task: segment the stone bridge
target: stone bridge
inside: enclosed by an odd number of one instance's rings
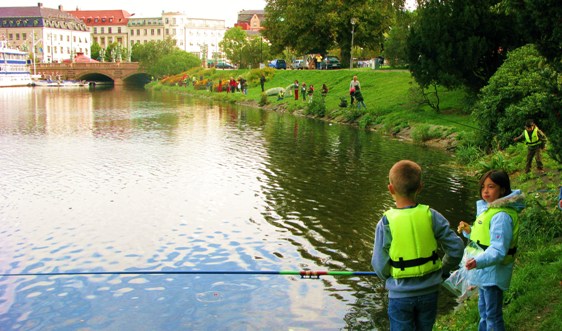
[[[61,79],[76,80],[99,81],[109,82],[112,80],[114,85],[123,85],[126,83],[139,84],[143,84],[150,81],[149,75],[144,72],[139,70],[139,62],[122,62],[112,63],[100,62],[98,63],[37,63],[31,71],[42,75],[44,79],[50,76],[53,80],[60,76]]]

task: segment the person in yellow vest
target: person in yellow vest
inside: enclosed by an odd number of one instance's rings
[[[458,231],[463,233],[465,237],[478,244],[483,250],[479,255],[468,260],[465,265],[466,269],[475,271],[470,277],[471,285],[479,287],[479,298],[478,305],[480,317],[478,330],[489,330],[500,331],[505,330],[502,307],[503,301],[503,292],[507,290],[510,284],[519,234],[518,212],[524,208],[524,197],[520,190],[511,190],[509,175],[504,170],[490,170],[480,178],[480,195],[482,200],[478,200],[476,204],[477,217],[472,227],[464,221],[459,222]]]
[[[389,296],[388,311],[391,330],[431,330],[435,321],[437,312],[438,289],[444,278],[448,276],[450,271],[457,268],[462,258],[464,246],[462,240],[450,227],[448,220],[438,212],[426,205],[417,203],[417,195],[422,190],[421,167],[416,163],[409,160],[398,161],[390,170],[388,189],[394,200],[396,207],[386,211],[376,226],[374,245],[371,263],[378,276],[383,279]],[[440,248],[444,250],[445,254],[442,260],[437,252]]]
[[[539,172],[544,172],[541,153],[541,150],[545,149],[547,139],[545,134],[536,126],[533,120],[528,120],[525,125],[525,129],[521,135],[514,138],[514,142],[524,138],[528,149],[525,169],[525,173],[529,173],[532,165],[533,158],[535,158],[537,166]]]

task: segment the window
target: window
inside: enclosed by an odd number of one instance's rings
[[[118,31],[119,35],[121,32],[122,34],[121,27],[118,27]]]
[[[161,34],[161,30],[159,29],[157,29],[157,35],[160,36]]]
[[[112,27],[108,27],[108,33],[111,34],[112,32]]]
[[[26,40],[27,38],[27,34],[26,33],[22,33],[22,40]]]
[[[148,29],[144,29],[144,35],[147,36],[148,35],[147,30]]]
[[[97,27],[94,27],[93,29],[93,33],[96,34],[97,34]]]
[[[20,36],[19,33],[15,33],[17,34],[14,36],[16,36],[16,40],[20,40]]]
[[[141,34],[140,29],[137,29],[137,36],[140,36]]]
[[[151,29],[151,35],[154,36],[155,34],[155,30],[153,29]]]
[[[100,28],[101,31],[99,31],[103,34],[105,32],[105,28],[103,27]]]
[[[9,36],[9,40],[13,40],[13,34],[10,33]]]

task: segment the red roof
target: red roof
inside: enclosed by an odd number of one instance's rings
[[[74,59],[74,62],[77,63],[98,63],[99,61],[92,59],[84,55],[83,53],[79,52],[78,52]]]
[[[124,10],[77,10],[75,11],[66,11],[70,14],[78,18],[84,22],[88,26],[112,26],[121,25],[126,26],[128,22],[128,18],[134,15]]]

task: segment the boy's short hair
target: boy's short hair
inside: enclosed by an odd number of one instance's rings
[[[525,127],[528,128],[533,127],[531,126],[535,125],[534,121],[531,119],[530,119],[526,121]]]
[[[402,196],[406,196],[410,197],[416,194],[421,186],[421,175],[422,171],[420,166],[416,163],[412,161],[408,160],[401,160],[393,165],[389,172],[389,178],[390,184],[392,184],[396,193]]]

